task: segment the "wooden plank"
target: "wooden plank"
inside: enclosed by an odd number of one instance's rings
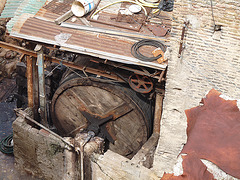
[[[110,180],[114,179],[115,180],[123,179],[136,180],[134,179],[143,180],[156,180],[160,179],[153,171],[143,166],[133,163],[126,158],[120,155],[109,150],[103,155],[93,155],[91,165],[92,163],[92,179],[99,179]]]
[[[154,128],[153,132],[159,134],[160,134],[160,125],[162,114],[162,106],[164,95],[159,93],[156,93],[155,107],[154,120]]]
[[[159,134],[155,133],[153,133],[151,137],[148,140],[142,147],[135,156],[131,159],[131,163],[139,164],[144,166],[148,168],[151,168],[152,166],[154,153],[158,142],[159,136]]]

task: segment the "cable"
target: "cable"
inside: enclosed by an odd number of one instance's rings
[[[166,46],[159,41],[153,40],[144,39],[140,41],[135,43],[131,48],[131,52],[134,57],[143,61],[147,61],[150,62],[158,59],[163,56],[161,54],[156,57],[148,57],[143,55],[139,50],[142,46],[153,46],[157,48],[159,48],[159,46],[164,53],[166,50]]]
[[[212,17],[213,18],[214,26],[216,26],[216,25],[213,12],[213,5],[212,0],[210,0],[211,4]]]
[[[143,0],[138,0],[138,1],[137,0],[135,0],[136,2],[141,3],[141,5],[145,6],[145,7],[150,7],[150,8],[157,8],[159,4],[159,2],[158,3],[150,3]],[[139,1],[139,2],[138,1]]]
[[[91,17],[92,18],[99,12],[108,7],[118,3],[124,2],[128,2],[139,5],[143,10],[145,14],[146,17],[147,15],[147,11],[146,10],[141,3],[135,1],[127,0],[119,0],[121,1],[117,1],[106,5],[101,8],[93,13]]]
[[[13,140],[12,142],[13,138],[13,134],[11,134],[1,140],[0,145],[0,151],[6,154],[13,154]]]

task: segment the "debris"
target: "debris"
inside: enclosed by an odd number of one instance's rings
[[[56,42],[60,44],[62,44],[66,42],[67,42],[67,41],[71,36],[71,34],[65,33],[61,33],[55,36],[55,38]]]
[[[13,59],[15,56],[16,58],[17,52],[10,50],[8,50],[5,55],[5,58],[8,59]]]
[[[208,171],[207,172],[207,167],[203,164],[196,154],[192,153],[189,154],[185,156],[182,156],[183,160],[182,164],[183,168],[183,174],[179,176],[174,176],[174,174],[164,174],[164,177],[163,175],[162,180],[188,180],[192,179],[192,180],[196,179],[213,180],[214,178],[212,174]]]
[[[174,0],[161,0],[158,6],[159,9],[165,11],[169,12],[173,11]]]
[[[7,74],[7,75],[10,79],[11,77],[12,76],[16,69],[16,67],[17,61],[13,61],[11,62],[6,64],[5,66],[5,70]]]
[[[141,7],[138,5],[132,5],[129,7],[129,11],[133,13],[139,13],[141,11]]]
[[[170,29],[161,25],[157,24],[154,24],[150,23],[152,24],[147,24],[147,28],[155,35],[161,37],[166,36],[167,34],[170,30]]]
[[[164,56],[164,52],[160,49],[162,48],[156,48],[153,52],[152,50],[152,54],[155,56],[153,57],[156,57],[160,55],[162,56],[158,59],[157,60],[159,64],[160,62],[160,64],[164,62],[165,61]]]
[[[74,145],[70,143],[60,136],[44,126],[36,121],[30,117],[29,116],[26,112],[19,109],[15,109],[15,111],[17,115],[18,116],[19,116],[31,122],[45,130],[54,136],[59,139],[67,145],[72,148],[74,148]]]

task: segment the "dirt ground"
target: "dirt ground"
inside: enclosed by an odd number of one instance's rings
[[[13,95],[17,93],[16,78],[16,63],[20,60],[21,54],[7,49],[0,48],[0,140],[1,140],[12,133],[12,123],[16,118],[14,111],[14,108],[16,108],[16,99]],[[33,180],[37,179],[26,173],[25,172],[21,172],[14,167],[14,155],[7,155],[1,152],[0,153],[0,180]],[[19,44],[20,42],[14,40],[9,37],[5,36],[6,24],[6,20],[0,20],[0,40],[3,41],[14,44]]]

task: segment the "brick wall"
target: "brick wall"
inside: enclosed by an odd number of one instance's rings
[[[161,123],[161,135],[155,155],[154,164],[154,169],[160,177],[163,172],[171,172],[175,163],[178,155],[187,139],[186,132],[187,125],[184,110],[199,105],[200,100],[210,89],[214,88],[226,95],[235,99],[240,99],[240,21],[240,0],[213,0],[213,12],[216,25],[222,25],[222,31],[214,32],[214,24],[213,20],[210,0],[175,0],[174,4],[171,45],[172,50],[168,68],[166,90],[166,95],[164,101],[162,122]],[[185,46],[181,58],[178,58],[178,53],[183,24],[187,19],[190,23],[186,32],[184,42]]]

